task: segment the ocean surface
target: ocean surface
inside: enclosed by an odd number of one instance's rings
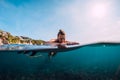
[[[120,80],[120,43],[95,43],[87,45],[75,50],[67,52],[60,52],[51,58],[49,58],[48,53],[40,53],[40,51],[37,55],[39,56],[31,57],[26,54],[19,54],[16,52],[0,52],[0,80]]]

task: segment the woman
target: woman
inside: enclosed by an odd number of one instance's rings
[[[66,39],[65,36],[65,32],[64,31],[60,29],[57,35],[57,39],[53,39],[49,41],[52,43],[65,43],[66,42],[65,39]]]

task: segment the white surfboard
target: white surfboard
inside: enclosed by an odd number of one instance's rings
[[[17,44],[6,44],[8,45],[4,45],[0,46],[0,52],[7,52],[7,51],[11,52],[15,52],[20,53],[27,54],[31,52],[32,54],[29,56],[35,56],[36,54],[36,53],[40,52],[53,54],[51,53],[55,54],[54,53],[62,52],[71,51],[79,48],[83,46],[79,45],[60,45],[56,46],[50,45],[31,45]]]

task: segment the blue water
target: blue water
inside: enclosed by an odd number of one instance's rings
[[[56,55],[50,59],[49,58],[47,53],[37,53],[41,55],[43,56],[35,57],[30,57],[24,54],[19,54],[16,52],[1,52],[0,55],[0,80],[67,80],[65,79],[74,80],[120,80],[120,44],[118,43],[95,43],[97,44],[92,44],[85,46],[73,51],[65,52],[61,52]]]

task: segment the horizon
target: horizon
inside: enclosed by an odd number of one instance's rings
[[[85,43],[99,41],[120,41],[120,30],[119,32],[120,26],[120,13],[119,9],[120,5],[118,4],[120,1],[118,0],[90,0],[92,1],[86,0],[39,0],[1,0],[0,3],[0,12],[1,10],[0,17],[0,29],[3,29],[1,30],[9,32],[13,35],[20,36],[26,36],[31,38],[36,39],[48,40],[56,38],[58,30],[61,29],[65,31],[67,35],[67,40],[70,41],[78,41],[81,43]]]

